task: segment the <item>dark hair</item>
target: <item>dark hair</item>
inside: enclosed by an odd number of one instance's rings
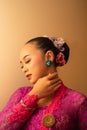
[[[51,50],[54,54],[55,58],[55,60],[57,55],[60,51],[61,52],[58,48],[55,47],[52,41],[53,40],[48,39],[50,38],[44,37],[37,37],[35,38],[34,38],[28,41],[26,44],[33,42],[36,42],[38,48],[42,50],[44,53],[44,54],[49,50]],[[69,50],[70,50],[67,44],[65,42],[62,47],[64,48],[64,51],[62,53],[64,54],[66,63],[67,63],[69,56]],[[59,65],[56,63],[56,59],[54,62],[56,67],[57,66]]]

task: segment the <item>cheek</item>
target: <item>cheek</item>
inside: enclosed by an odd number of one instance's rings
[[[44,61],[42,59],[40,60],[35,59],[34,61],[33,59],[30,65],[30,72],[32,69],[32,73],[35,75],[42,75],[40,74],[44,73],[44,71],[46,68]]]
[[[32,62],[30,64],[30,68],[33,69],[39,66],[41,63],[39,60],[32,60]]]
[[[30,65],[30,73],[32,73],[32,78],[31,83],[33,83],[33,84],[40,78],[46,75],[45,73],[46,73],[44,62],[42,60],[41,62],[37,60],[36,59],[33,63],[33,60],[31,64]]]
[[[32,67],[44,66],[45,62],[44,64],[44,58],[43,60],[41,56],[35,56],[32,58],[31,67]]]

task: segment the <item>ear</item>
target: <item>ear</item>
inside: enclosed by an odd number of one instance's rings
[[[50,50],[46,52],[45,57],[46,62],[47,60],[51,60],[53,63],[54,59],[54,53]]]

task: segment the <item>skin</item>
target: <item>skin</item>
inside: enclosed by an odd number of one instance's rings
[[[49,51],[45,52],[47,53],[45,55],[42,50],[37,48],[37,46],[35,42],[34,42],[31,44],[32,43],[28,44],[24,45],[24,46],[21,50],[20,54],[20,58],[21,68],[25,75],[28,79],[30,83],[32,83],[34,87],[33,88],[29,93],[29,95],[38,95],[39,99],[38,104],[41,105],[41,104],[45,105],[49,104],[52,99],[53,96],[55,92],[58,88],[60,86],[61,82],[58,77],[57,70],[56,72],[56,67],[53,65],[55,64],[53,64],[49,67],[48,68],[45,64],[47,60],[51,60],[53,62],[54,60],[54,56],[53,52],[49,50]]]

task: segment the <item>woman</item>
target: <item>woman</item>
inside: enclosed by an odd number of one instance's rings
[[[64,42],[62,38],[51,38],[44,36],[46,37],[38,37],[30,40],[25,44],[20,53],[20,58],[21,68],[27,78],[33,85],[33,87],[27,86],[29,87],[22,87],[17,90],[11,97],[5,108],[3,110],[0,115],[0,130],[87,130],[87,97],[84,95],[78,92],[66,87],[61,81],[58,76],[56,68],[64,65],[67,63],[69,56],[69,50],[70,52],[68,45]]]

